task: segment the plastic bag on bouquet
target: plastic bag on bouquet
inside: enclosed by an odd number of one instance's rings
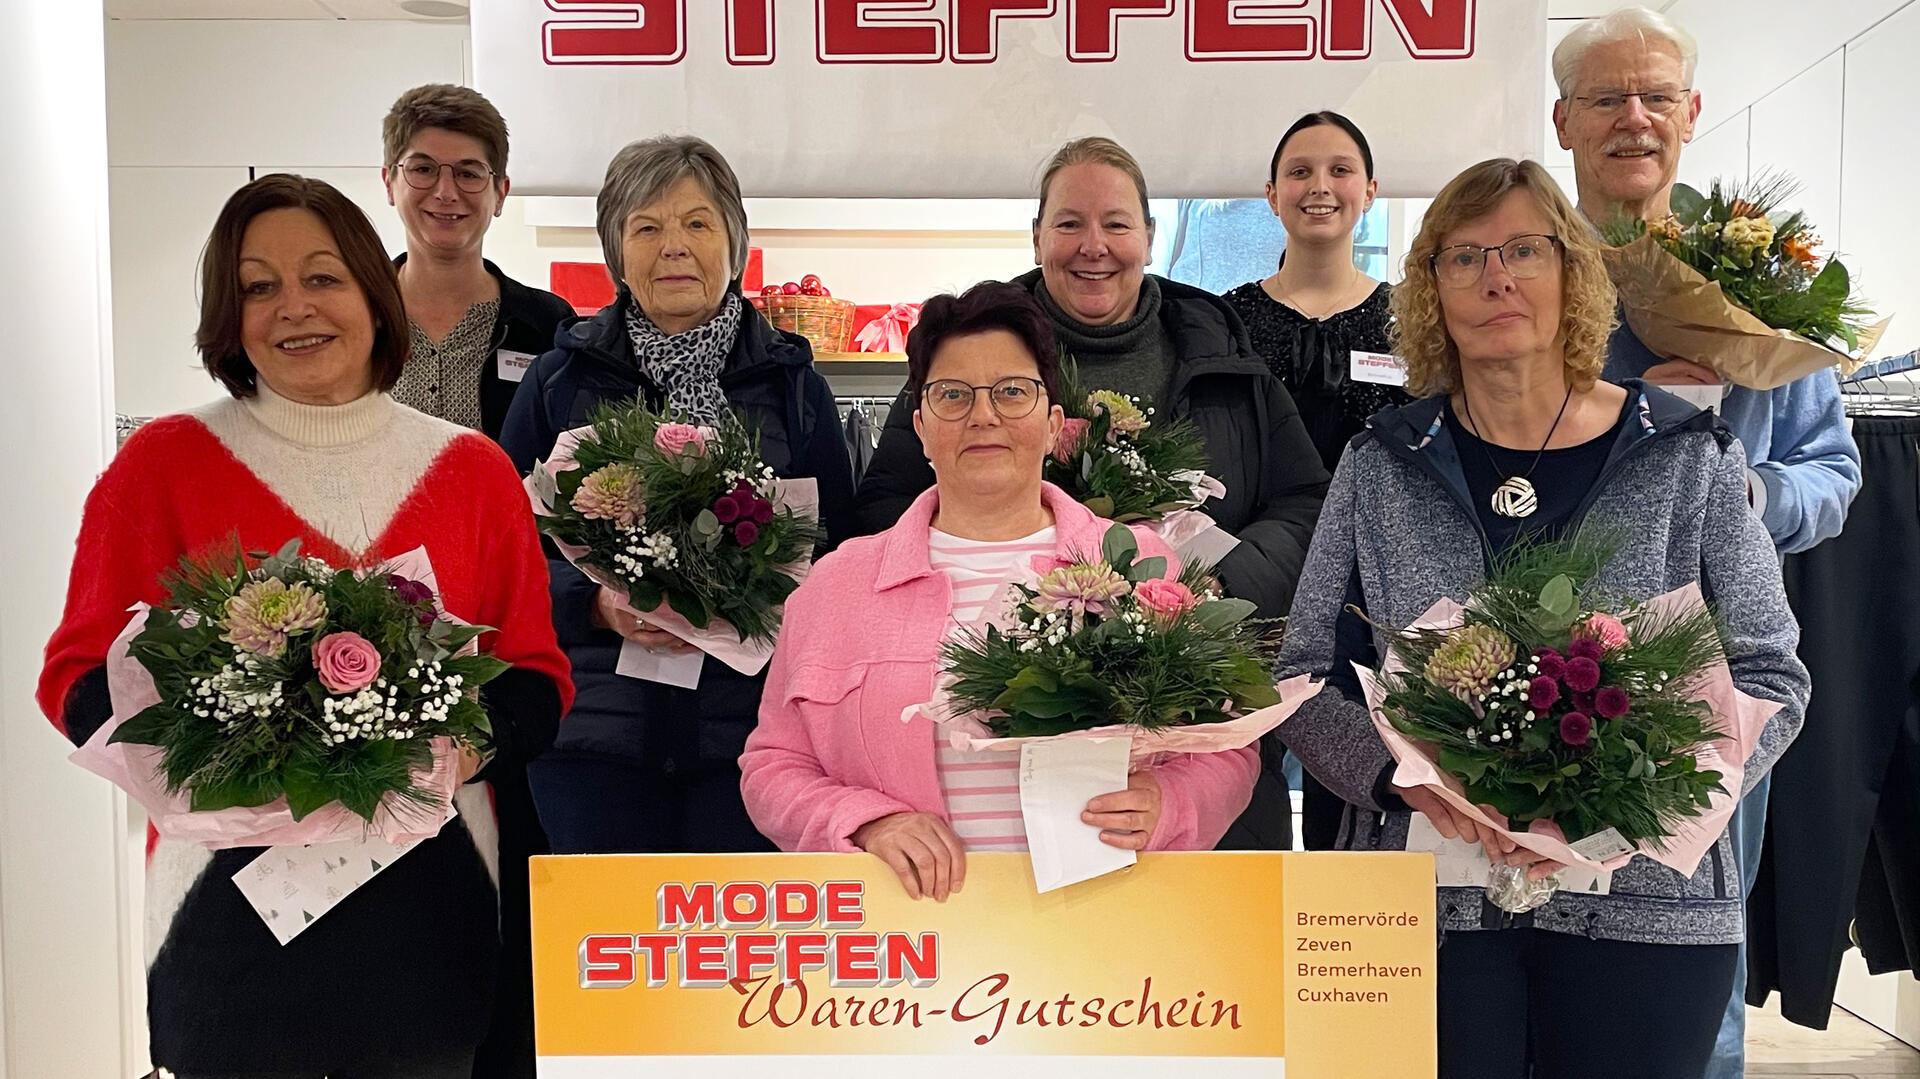
[[[433,738],[432,768],[413,773],[422,800],[389,793],[371,823],[335,801],[296,821],[284,797],[262,806],[193,811],[190,791],[169,792],[162,764],[165,752],[160,746],[109,742],[119,725],[161,700],[150,672],[128,653],[131,641],[145,628],[150,606],[142,602],[132,607],[133,616],[111,647],[105,660],[113,716],[68,758],[81,767],[116,784],[144,809],[156,830],[167,840],[189,842],[211,849],[316,844],[376,837],[400,847],[436,835],[454,813],[454,797],[463,783],[458,774],[460,755],[451,738]],[[378,567],[431,587],[435,605],[448,619],[459,621],[441,608],[436,578],[424,549],[415,549]]]
[[[1397,764],[1391,781],[1395,787],[1428,790],[1456,812],[1502,832],[1518,846],[1565,865],[1596,871],[1617,869],[1638,853],[1689,878],[1726,828],[1741,796],[1746,766],[1765,724],[1783,706],[1747,694],[1736,687],[1724,658],[1703,670],[1690,688],[1692,698],[1706,704],[1719,723],[1720,735],[1696,754],[1700,769],[1721,772],[1723,792],[1714,793],[1706,811],[1683,819],[1678,829],[1661,843],[1643,839],[1626,852],[1598,859],[1585,855],[1550,821],[1534,821],[1527,830],[1515,830],[1504,816],[1473,804],[1460,781],[1440,770],[1425,747],[1397,730],[1382,711],[1386,690],[1374,672],[1355,664],[1373,724]],[[1643,605],[1657,617],[1700,608],[1705,604],[1697,582],[1664,594]],[[1449,629],[1463,624],[1464,609],[1452,600],[1441,599],[1408,628]],[[1389,674],[1405,669],[1391,653],[1384,669]]]
[[[591,580],[615,594],[617,607],[648,625],[667,632],[743,675],[757,675],[771,659],[773,641],[742,640],[740,634],[725,620],[714,616],[705,628],[695,626],[664,602],[651,612],[634,609],[627,597],[627,589],[614,575],[583,561],[588,552],[586,548],[548,537],[565,558]],[[548,459],[536,465],[524,484],[536,515],[548,517],[539,474],[544,470],[548,482],[558,473],[579,468],[574,452],[582,438],[592,436],[591,426],[561,432]],[[814,478],[774,479],[772,501],[776,508],[818,520],[819,512],[818,484]],[[799,584],[810,573],[812,562],[810,557],[779,567]],[[621,664],[624,669],[641,661],[634,654],[645,650],[630,640],[622,643]]]
[[[1216,565],[1239,541],[1219,527],[1212,517],[1197,507],[1210,499],[1224,497],[1228,490],[1221,481],[1203,472],[1189,471],[1177,474],[1175,478],[1192,483],[1192,503],[1188,506],[1172,509],[1160,518],[1145,525],[1171,547],[1183,565],[1198,561]]]

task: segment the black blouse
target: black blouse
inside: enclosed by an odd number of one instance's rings
[[[1390,286],[1381,283],[1362,304],[1317,321],[1270,297],[1256,280],[1229,291],[1223,297],[1247,326],[1255,349],[1291,392],[1307,430],[1328,471],[1333,472],[1347,443],[1364,428],[1365,420],[1380,409],[1406,404],[1413,399],[1399,387],[1350,380],[1351,351],[1390,352]]]
[[[1474,509],[1495,553],[1504,552],[1523,536],[1536,543],[1563,540],[1579,506],[1598,481],[1635,398],[1630,395],[1614,425],[1607,432],[1574,446],[1539,451],[1501,447],[1478,438],[1448,404],[1445,417],[1454,438]],[[1538,494],[1538,509],[1526,518],[1507,518],[1494,512],[1490,503],[1494,490],[1509,476],[1526,476],[1531,468],[1529,479]]]

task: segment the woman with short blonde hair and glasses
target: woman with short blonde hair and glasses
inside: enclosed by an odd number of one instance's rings
[[[1625,600],[1644,600],[1697,581],[1717,606],[1734,683],[1746,693],[1780,703],[1746,766],[1746,786],[1761,778],[1798,731],[1810,688],[1770,538],[1746,503],[1744,454],[1719,419],[1651,386],[1600,380],[1616,305],[1595,238],[1543,167],[1499,158],[1473,166],[1445,187],[1427,213],[1394,293],[1398,351],[1408,361],[1409,389],[1426,399],[1376,414],[1339,464],[1295,601],[1279,666],[1283,677],[1309,673],[1330,685],[1280,729],[1281,738],[1349,806],[1341,837],[1349,850],[1405,849],[1413,812],[1425,814],[1439,835],[1477,842],[1491,860],[1523,864],[1531,858],[1425,793],[1393,787],[1391,757],[1370,722],[1351,665],[1376,666],[1385,638],[1371,626],[1405,627],[1443,596],[1461,601],[1514,542],[1566,537],[1591,524],[1619,532],[1620,546],[1598,575],[1598,587]],[[1714,1043],[1743,932],[1741,885],[1724,835],[1690,878],[1639,856],[1613,873],[1607,895],[1563,892],[1529,915],[1509,916],[1489,906],[1480,887],[1439,888],[1439,1074],[1447,1079],[1602,1078],[1699,1079]]]

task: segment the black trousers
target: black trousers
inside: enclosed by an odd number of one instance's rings
[[[1864,481],[1841,535],[1785,562],[1785,585],[1802,630],[1799,654],[1811,672],[1813,692],[1802,731],[1775,767],[1761,870],[1748,906],[1748,1002],[1761,1005],[1778,988],[1784,1017],[1803,1026],[1826,1027],[1840,965],[1857,912],[1870,963],[1879,970],[1910,967],[1920,940],[1920,733],[1920,417],[1856,417],[1852,433],[1861,452]]]
[[[528,771],[540,816],[555,854],[773,852],[776,848],[754,828],[742,801],[738,766],[729,760],[667,771],[628,756],[554,751],[530,763]]]
[[[1447,933],[1438,957],[1438,1042],[1441,1079],[1700,1079],[1706,1068],[1733,983],[1739,945],[1657,945],[1598,940],[1528,928]]]

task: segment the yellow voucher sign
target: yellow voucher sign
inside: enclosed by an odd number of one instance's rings
[[[1190,1074],[1416,1079],[1434,1074],[1435,877],[1430,854],[1221,853],[1145,854],[1134,868],[1045,895],[1035,895],[1025,855],[971,855],[964,890],[944,904],[909,899],[889,869],[866,855],[644,855],[535,858],[532,865],[537,1042],[541,1076],[561,1079],[698,1073],[705,1077],[765,1074],[765,1057],[781,1057],[781,1075],[893,1074],[911,1056],[917,1076],[967,1075],[1017,1059],[1099,1056],[1104,1075]]]

